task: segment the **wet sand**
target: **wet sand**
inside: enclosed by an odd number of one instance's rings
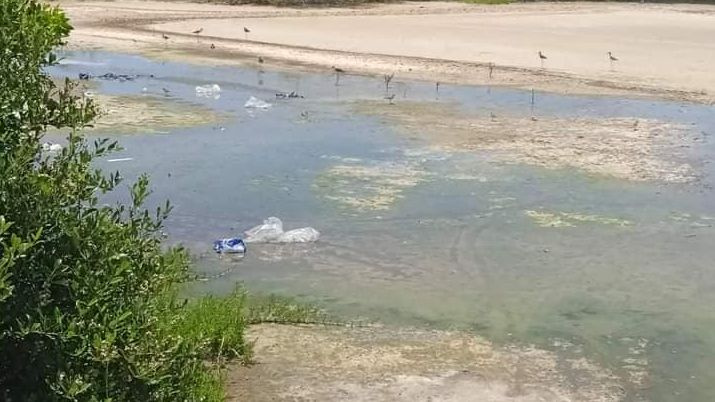
[[[562,358],[553,353],[524,346],[497,346],[481,338],[458,332],[390,329],[377,327],[359,328],[304,326],[259,325],[250,328],[248,338],[255,340],[256,365],[229,371],[229,399],[239,401],[318,400],[385,401],[389,400],[498,401],[530,402],[543,401],[615,401],[623,398],[623,391],[610,372],[587,360]]]
[[[394,103],[364,101],[354,103],[356,113],[379,117],[408,136],[422,139],[437,148],[452,151],[490,151],[493,159],[506,163],[520,163],[553,169],[575,168],[593,175],[633,181],[655,181],[671,183],[684,183],[696,181],[698,174],[687,154],[688,150],[705,141],[704,136],[682,125],[654,120],[631,118],[611,118],[607,119],[535,117],[504,115],[480,115],[460,110],[459,106],[447,103],[402,101]]]
[[[160,57],[173,57],[219,64],[255,64],[259,54],[272,68],[294,68],[298,65],[329,70],[334,65],[353,73],[381,74],[394,72],[401,77],[447,82],[500,85],[521,88],[534,88],[560,93],[634,95],[712,103],[715,98],[715,78],[710,68],[715,62],[715,7],[703,5],[605,4],[572,3],[564,4],[542,3],[480,6],[457,3],[407,3],[344,9],[302,9],[215,5],[172,2],[69,2],[62,2],[76,28],[70,41],[74,47],[135,51]],[[548,56],[542,69],[537,53],[540,49]],[[610,50],[620,59],[611,65],[606,54]],[[190,33],[199,28],[204,28],[200,35]],[[244,25],[252,31],[247,36],[243,31]]]

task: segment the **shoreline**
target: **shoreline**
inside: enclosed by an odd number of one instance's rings
[[[452,18],[456,9],[466,7],[460,3],[408,3],[352,8],[342,10],[330,9],[305,10],[250,6],[221,6],[193,3],[164,3],[149,1],[126,4],[62,2],[76,27],[71,36],[69,49],[89,49],[137,53],[161,59],[176,59],[187,62],[258,67],[257,57],[261,56],[265,61],[261,68],[290,71],[296,68],[332,73],[331,66],[339,66],[350,74],[377,76],[394,72],[400,79],[430,81],[451,84],[481,85],[576,95],[623,96],[693,102],[707,105],[715,103],[715,88],[704,87],[711,81],[704,78],[702,90],[675,85],[686,78],[674,77],[671,83],[658,81],[659,85],[651,85],[647,79],[639,80],[618,71],[610,71],[602,75],[547,68],[532,68],[473,59],[459,60],[439,57],[439,49],[434,49],[433,57],[405,54],[390,54],[380,51],[379,45],[369,41],[364,46],[374,50],[338,48],[299,43],[289,44],[249,37],[240,39],[237,33],[220,28],[227,23],[234,28],[241,22],[252,26],[260,22],[297,21],[328,20],[332,18],[381,18],[388,16],[413,17],[416,11],[422,16],[436,18]],[[509,15],[555,13],[559,5],[537,3],[533,5],[508,6]],[[648,11],[663,9],[668,12],[686,14],[688,8],[705,12],[712,9],[715,22],[715,7],[665,7],[654,5]],[[207,26],[208,21],[218,27],[214,35],[197,36],[190,33],[194,26]],[[575,11],[593,12],[594,6],[579,3],[560,6],[567,15]],[[468,15],[498,14],[507,8],[476,6]],[[632,5],[607,5],[607,9],[632,8]],[[169,35],[169,40],[162,39],[162,34]],[[208,48],[213,42],[215,49]]]

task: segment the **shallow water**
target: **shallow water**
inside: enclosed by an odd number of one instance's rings
[[[115,134],[125,149],[111,158],[133,158],[127,161],[98,163],[131,179],[143,172],[151,173],[154,204],[169,198],[176,209],[166,226],[171,241],[184,243],[195,255],[197,270],[209,279],[193,287],[192,292],[226,293],[240,280],[251,288],[291,295],[319,303],[332,312],[391,323],[469,329],[498,342],[532,343],[565,354],[588,357],[609,368],[622,379],[629,400],[715,401],[715,263],[715,203],[713,158],[715,145],[708,134],[715,132],[715,107],[645,100],[536,94],[532,112],[530,92],[494,88],[440,85],[439,93],[431,83],[392,82],[396,103],[402,99],[450,102],[471,113],[579,117],[619,117],[652,118],[683,124],[705,134],[705,142],[688,150],[702,177],[694,184],[635,183],[583,174],[573,169],[553,170],[495,162],[489,154],[436,151],[375,118],[352,114],[351,101],[384,97],[383,79],[345,75],[336,87],[334,74],[286,73],[152,61],[135,56],[96,52],[67,54],[66,63],[52,69],[52,74],[76,77],[79,72],[151,74],[155,77],[123,82],[99,81],[97,91],[108,94],[143,95],[162,102],[207,107],[226,117],[214,123],[149,134],[125,133],[119,128]],[[313,226],[322,232],[321,242],[309,245],[251,245],[245,259],[219,258],[209,250],[214,239],[238,234],[269,216],[280,216],[287,228]],[[222,89],[219,99],[196,97],[194,86],[217,83]],[[247,110],[242,105],[252,95],[275,104],[269,110]],[[296,91],[306,99],[275,101],[274,93]],[[569,225],[547,225],[555,217],[567,221]]]

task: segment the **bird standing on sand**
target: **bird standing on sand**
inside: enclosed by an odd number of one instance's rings
[[[210,49],[215,49],[216,48],[214,44],[212,43],[211,42]]]
[[[250,29],[244,26],[243,29],[245,35],[245,39],[247,39],[248,35],[251,31]]]
[[[196,35],[197,44],[199,41],[199,35],[203,30],[202,26],[201,28],[200,28],[191,32]]]
[[[258,62],[259,64],[263,64],[264,63],[264,59],[260,56],[258,58]]]
[[[613,63],[619,59],[614,56],[613,55],[611,51],[610,51],[607,53],[609,58],[611,69],[613,69]]]
[[[385,96],[385,99],[389,101],[389,104],[393,105],[393,101],[396,95],[394,93],[388,96]]]
[[[538,51],[538,55],[540,59],[542,69],[544,66],[544,60],[548,59],[547,58],[541,51]]]

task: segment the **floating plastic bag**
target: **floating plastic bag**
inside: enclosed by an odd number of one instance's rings
[[[50,152],[54,153],[61,152],[63,148],[64,147],[60,144],[54,143],[43,143],[42,146],[42,150],[46,152]]]
[[[250,243],[299,243],[314,242],[319,239],[320,233],[312,227],[308,227],[291,230],[287,232],[283,232],[283,225],[281,220],[276,217],[268,217],[262,224],[245,231],[245,242]]]
[[[268,217],[262,224],[245,231],[245,241],[249,243],[254,242],[270,242],[277,241],[280,236],[284,233],[282,221],[276,217]]]
[[[227,238],[214,241],[213,249],[218,253],[241,253],[241,254],[246,252],[246,246],[243,240],[239,238]]]
[[[254,97],[255,96],[251,96],[246,102],[244,105],[245,108],[263,109],[267,109],[271,107],[272,106],[271,104],[259,99]]]
[[[217,99],[219,99],[221,90],[220,86],[216,84],[208,85],[196,86],[195,90],[197,96],[202,97]]]
[[[318,231],[311,227],[301,228],[292,230],[285,232],[279,237],[277,241],[281,243],[303,243],[314,242],[318,240],[320,235]]]

